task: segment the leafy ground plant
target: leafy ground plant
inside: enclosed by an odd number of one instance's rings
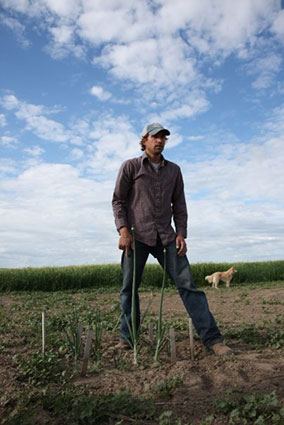
[[[78,388],[71,386],[56,394],[50,388],[41,400],[44,408],[57,417],[65,417],[67,421],[65,422],[74,425],[91,425],[107,423],[109,418],[117,418],[117,421],[121,416],[138,420],[147,420],[152,418],[155,412],[154,402],[151,397],[133,397],[128,390],[124,390],[117,393],[113,393],[106,395],[97,395],[93,394],[87,389]]]
[[[280,407],[278,401],[276,393],[274,391],[269,394],[247,394],[240,397],[234,397],[234,391],[228,393],[228,395],[225,399],[217,401],[216,405],[220,411],[228,416],[230,425],[283,425],[284,421],[284,407]]]
[[[18,368],[20,372],[17,379],[20,381],[27,382],[35,386],[39,386],[48,384],[50,382],[57,382],[61,381],[66,377],[67,373],[62,360],[55,352],[50,350],[46,352],[44,358],[42,354],[37,352],[30,355],[29,357],[25,358],[19,355],[14,356],[14,360],[18,363]]]
[[[284,345],[284,330],[274,327],[267,330],[263,329],[258,329],[256,325],[252,324],[249,324],[240,329],[231,329],[225,332],[225,336],[229,338],[235,338],[244,342],[256,348],[267,347],[272,347],[276,349],[281,349]]]

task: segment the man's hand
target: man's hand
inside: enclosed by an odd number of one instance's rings
[[[131,248],[132,250],[133,248],[133,240],[132,236],[128,230],[127,227],[123,227],[119,229],[120,234],[119,243],[119,249],[124,250],[125,250],[127,255],[129,254]]]
[[[185,241],[183,236],[179,235],[177,235],[176,238],[176,247],[178,250],[177,255],[182,256],[186,254],[187,250],[186,242]]]

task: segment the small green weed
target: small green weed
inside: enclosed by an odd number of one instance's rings
[[[183,384],[184,380],[184,375],[182,374],[178,374],[180,375],[175,375],[171,377],[157,382],[157,383],[154,388],[154,392],[160,397],[163,398],[167,398],[172,397],[176,389]]]
[[[179,419],[174,420],[172,417],[173,414],[172,411],[168,410],[164,412],[159,416],[159,421],[158,425],[190,425],[188,424],[183,424],[181,420]]]
[[[262,304],[275,305],[284,305],[284,301],[278,300],[274,298],[268,299],[266,299],[262,298],[261,300]]]

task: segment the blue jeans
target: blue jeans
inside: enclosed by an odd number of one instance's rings
[[[210,312],[206,296],[204,292],[196,289],[188,260],[186,256],[178,256],[175,241],[166,246],[166,272],[176,285],[185,307],[201,340],[205,346],[209,347],[217,342],[222,342],[222,337],[211,312]],[[125,317],[126,316],[129,324],[131,324],[131,308],[133,275],[133,253],[132,249],[128,255],[123,251],[121,263],[123,275],[123,281],[121,293],[121,306],[122,310],[120,331],[122,340],[130,339],[128,326]],[[135,240],[136,258],[136,290],[135,294],[136,312],[136,329],[139,330],[140,320],[140,310],[138,290],[142,279],[142,274],[149,254],[153,255],[163,268],[164,262],[164,256],[163,247],[159,237],[156,246],[152,247]]]

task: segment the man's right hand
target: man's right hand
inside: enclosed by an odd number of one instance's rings
[[[119,241],[119,249],[124,250],[125,250],[127,255],[129,254],[131,248],[132,250],[133,248],[133,240],[132,236],[129,231],[127,227],[123,227],[119,229],[120,236]]]

